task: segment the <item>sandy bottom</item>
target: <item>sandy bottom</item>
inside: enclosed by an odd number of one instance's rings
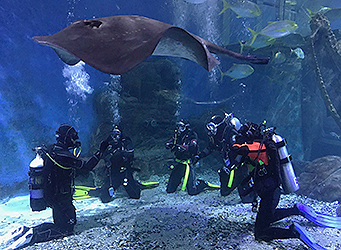
[[[190,196],[182,191],[172,194],[165,193],[167,177],[152,176],[149,181],[160,181],[159,187],[148,190],[143,190],[140,200],[127,199],[122,191],[117,193],[117,198],[108,204],[103,204],[96,198],[75,201],[78,222],[75,229],[75,235],[30,246],[24,249],[146,249],[241,249],[245,250],[272,249],[293,249],[298,250],[309,249],[299,239],[275,240],[269,243],[254,241],[253,230],[256,214],[252,212],[250,204],[241,204],[238,194],[234,191],[229,197],[221,197],[218,190],[208,190],[196,196]],[[52,221],[51,209],[41,212],[31,212],[29,206],[29,196],[22,196],[3,201],[0,205],[0,235],[4,235],[8,231],[21,225],[32,226]],[[310,234],[319,244],[328,249],[341,249],[341,230],[319,227],[300,216],[293,216],[279,222],[276,226],[287,227],[295,222],[305,227]],[[280,207],[292,206],[296,201],[314,207],[316,211],[331,215],[335,215],[337,203],[326,203],[291,194],[281,196]],[[218,184],[218,177],[200,176],[205,179]]]

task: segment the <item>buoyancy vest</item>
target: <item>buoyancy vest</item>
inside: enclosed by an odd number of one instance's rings
[[[239,147],[246,146],[247,146],[249,150],[249,152],[248,156],[252,159],[257,161],[257,162],[261,161],[263,164],[268,165],[268,160],[269,160],[268,156],[266,152],[266,146],[259,142],[255,141],[251,143],[237,144],[232,145],[235,146]]]

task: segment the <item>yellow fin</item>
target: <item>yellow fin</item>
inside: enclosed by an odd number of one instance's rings
[[[252,39],[250,45],[251,46],[254,42],[259,33],[255,31],[248,27],[248,29],[252,34]]]
[[[219,14],[220,15],[225,12],[225,11],[231,7],[232,6],[225,1],[227,0],[222,0],[223,2],[223,8]]]

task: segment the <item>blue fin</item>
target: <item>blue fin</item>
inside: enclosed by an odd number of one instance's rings
[[[302,215],[303,216],[312,222],[320,226],[332,228],[341,229],[341,217],[337,217],[316,212],[311,208],[303,204],[299,203],[295,204],[300,211]]]
[[[327,249],[323,247],[317,243],[315,241],[308,233],[305,229],[305,228],[296,223],[292,224],[293,228],[299,235],[300,240],[302,241],[313,250],[325,250]]]

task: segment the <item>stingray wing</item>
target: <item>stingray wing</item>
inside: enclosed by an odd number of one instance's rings
[[[33,37],[33,40],[41,44],[52,47],[63,61],[68,64],[73,64],[78,58],[93,67],[103,72],[113,74],[121,74],[132,68],[152,54],[162,35],[171,25],[147,18],[138,16],[114,16],[88,20],[76,21],[56,34],[49,36],[39,36]]]
[[[168,56],[172,56],[179,57],[190,60],[197,63],[204,68],[209,71],[216,65],[220,62],[214,57],[212,55],[201,41],[201,40],[196,37],[185,30],[178,27],[173,26],[164,32],[162,38],[153,53],[153,55]]]

